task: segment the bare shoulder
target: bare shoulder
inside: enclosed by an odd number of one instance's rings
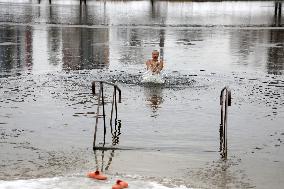
[[[151,64],[151,60],[147,60],[146,63],[146,65],[150,65]]]

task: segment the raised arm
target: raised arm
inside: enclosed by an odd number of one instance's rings
[[[161,60],[157,66],[154,71],[155,73],[159,74],[162,69],[163,69],[164,65],[163,61]]]
[[[151,64],[150,60],[147,60],[146,63],[146,69],[149,70],[150,68],[150,64]]]

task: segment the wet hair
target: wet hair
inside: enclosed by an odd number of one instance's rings
[[[157,52],[159,55],[159,51],[157,50],[153,50],[152,53]]]

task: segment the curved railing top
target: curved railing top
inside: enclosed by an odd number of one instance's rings
[[[115,90],[118,90],[119,94],[119,98],[118,102],[121,103],[121,90],[116,84],[109,82],[98,80],[100,81],[93,81],[92,84],[92,93],[95,94],[96,94],[96,83],[103,83],[114,86]]]

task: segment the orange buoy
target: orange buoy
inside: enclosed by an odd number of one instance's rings
[[[94,171],[96,172],[92,172],[88,173],[88,177],[93,178],[99,180],[106,180],[107,178],[108,177],[104,175],[99,171]]]
[[[124,188],[127,188],[128,187],[128,183],[124,181],[120,180],[118,180],[117,179],[116,184],[120,185]]]
[[[128,187],[128,183],[124,181],[120,180],[117,180],[115,185],[112,186],[112,189],[123,189]]]

